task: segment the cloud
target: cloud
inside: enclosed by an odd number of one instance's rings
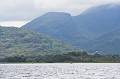
[[[79,14],[88,8],[93,6],[102,4],[111,3],[120,3],[120,0],[1,0],[0,3],[0,21],[16,21],[16,20],[20,21],[25,20],[23,21],[27,20],[31,20],[34,19],[34,18],[39,16],[47,12],[55,11],[68,12],[74,15],[75,15]]]
[[[85,9],[91,6],[87,3],[87,4],[84,2],[80,0],[36,0],[36,7],[44,12],[55,11],[69,12],[69,13],[73,14],[77,14],[84,10]]]
[[[0,26],[9,27],[20,27],[29,22],[27,21],[2,21],[1,23],[0,21]]]
[[[120,2],[120,0],[36,0],[36,7],[42,11],[43,12],[55,11],[59,11],[68,12],[74,15],[80,14],[80,13],[84,11],[90,7],[103,4],[112,3],[116,3]]]
[[[0,20],[4,20],[2,21],[7,20],[9,21],[10,20],[27,20],[33,18],[33,17],[36,13],[37,11],[34,5],[34,1],[30,0],[32,1],[28,0],[1,0],[0,3],[1,1],[0,6]]]

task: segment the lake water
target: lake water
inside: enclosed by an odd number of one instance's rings
[[[70,64],[57,63],[55,64],[0,64],[0,79],[120,79],[120,64],[109,64],[111,63],[107,64],[103,64],[97,63],[98,64],[87,63],[85,64],[81,63],[83,64],[78,63]]]

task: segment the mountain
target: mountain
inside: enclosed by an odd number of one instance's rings
[[[77,44],[79,44],[80,42],[80,44],[88,40],[87,39],[87,38],[80,33],[80,29],[78,29],[78,27],[72,16],[70,14],[62,12],[51,12],[47,13],[37,18],[23,26],[22,28],[24,28],[39,32],[44,33],[53,37],[60,40],[64,41],[73,45],[73,46],[77,46]]]
[[[81,31],[85,34],[85,36],[90,38],[93,39],[94,39],[102,35],[103,34],[110,32],[119,28],[120,24],[120,17],[119,19],[120,15],[120,5],[116,4],[105,4],[107,5],[102,5],[90,8],[81,14],[77,16],[74,17],[79,27],[79,29],[83,29],[85,31]]]
[[[94,52],[97,51],[98,53],[98,51],[102,53],[110,54],[111,53],[118,54],[120,51],[119,47],[120,39],[119,41],[120,34],[119,29],[120,31],[120,5],[118,4],[106,4],[108,5],[103,5],[95,7],[93,7],[82,13],[81,15],[75,16],[75,19],[77,23],[80,28],[78,29],[82,29],[85,31],[82,31],[86,37],[91,39],[91,40],[85,43],[84,43],[82,47],[87,50]]]
[[[103,35],[96,39],[89,42],[88,42],[86,46],[89,46],[85,48],[87,49],[87,50],[96,52],[96,51],[101,53],[110,54],[114,54],[112,53],[116,54],[120,54],[120,29],[117,29],[117,30],[107,33]]]
[[[28,56],[32,55],[33,56],[39,55],[54,54],[61,54],[68,51],[72,51],[72,50],[71,46],[67,45],[61,41],[56,40],[50,37],[43,34],[42,34],[28,30],[20,28],[10,27],[0,27],[0,59],[1,57],[21,55]]]
[[[88,50],[89,49],[99,50],[102,47],[104,47],[104,50],[112,52],[112,49],[114,53],[116,49],[114,48],[118,48],[119,44],[118,46],[116,45],[117,41],[119,43],[119,41],[114,39],[115,40],[111,42],[112,44],[112,46],[107,48],[107,44],[109,41],[107,38],[107,36],[104,37],[104,34],[105,36],[108,32],[108,36],[112,35],[109,33],[112,32],[120,28],[120,5],[118,4],[106,4],[104,5],[96,6],[88,9],[81,14],[76,16],[71,16],[71,15],[67,13],[57,12],[50,12],[44,15],[37,18],[23,26],[22,28],[26,28],[31,30],[39,32],[44,33],[51,36],[66,42],[71,44],[76,47]],[[104,39],[104,44],[103,43],[102,39]],[[96,38],[97,40],[99,43],[96,42]],[[95,41],[94,42],[94,43],[91,42]],[[101,45],[102,43],[103,45]],[[118,52],[117,50],[116,52]],[[91,43],[93,44],[90,44]],[[93,46],[90,46],[91,45]]]

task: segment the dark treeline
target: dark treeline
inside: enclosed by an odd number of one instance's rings
[[[118,55],[101,55],[97,53],[92,55],[90,55],[86,52],[68,52],[68,53],[60,55],[47,55],[41,56],[43,55],[35,56],[22,56],[24,55],[18,56],[8,57],[1,59],[0,58],[0,62],[13,63],[21,63],[19,62],[28,63],[120,63],[120,56]]]

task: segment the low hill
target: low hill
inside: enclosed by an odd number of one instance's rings
[[[50,37],[43,34],[42,34],[35,32],[20,28],[10,27],[0,27],[0,57],[12,56],[21,55],[28,56],[33,55],[31,56],[40,55],[57,54],[61,54],[68,51],[72,50],[72,48],[68,45],[65,44],[61,41],[56,40]]]

